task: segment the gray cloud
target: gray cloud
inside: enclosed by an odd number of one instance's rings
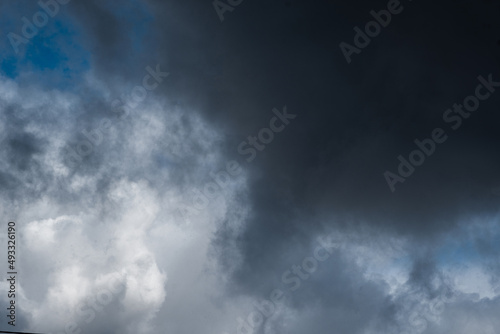
[[[444,111],[474,92],[479,74],[498,81],[498,27],[492,16],[499,5],[490,2],[448,1],[438,4],[401,2],[406,9],[348,65],[338,46],[341,41],[352,42],[355,27],[370,21],[369,11],[386,8],[386,3],[285,1],[273,3],[244,1],[221,22],[210,1],[152,1],[70,2],[59,15],[78,31],[70,40],[89,52],[89,68],[72,87],[47,88],[35,70],[13,81],[2,76],[0,87],[2,141],[0,179],[4,217],[25,222],[22,229],[29,243],[23,245],[25,297],[23,327],[59,331],[63,322],[76,317],[70,309],[99,289],[102,277],[115,269],[127,274],[126,287],[92,322],[81,327],[87,332],[236,332],[238,316],[244,318],[254,309],[252,303],[266,298],[275,287],[289,292],[277,311],[256,333],[321,333],[331,329],[343,333],[442,333],[453,330],[495,333],[494,311],[481,313],[482,309],[498,310],[497,217],[499,174],[497,115],[497,91],[455,131],[442,119]],[[408,156],[416,147],[413,140],[426,138],[439,126],[449,137],[393,194],[382,174],[387,170],[397,172],[399,155]],[[282,280],[282,273],[311,253],[318,236],[338,235],[342,247],[293,293]],[[299,116],[248,164],[237,145],[269,124],[272,109],[284,107]],[[179,208],[192,207],[198,190],[211,181],[210,172],[220,171],[229,160],[239,161],[243,171],[198,214],[180,218]],[[123,119],[111,101],[128,95],[155,63],[171,74],[135,108],[125,107],[129,114]],[[109,130],[101,130],[102,141],[74,167],[67,147],[75,151],[85,138],[81,132],[99,129],[104,118],[110,120]],[[69,63],[76,67],[81,55],[60,41]],[[445,304],[436,315],[436,300]],[[448,294],[455,296],[454,301],[439,299]]]

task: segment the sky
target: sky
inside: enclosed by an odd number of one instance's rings
[[[500,159],[498,155],[500,116],[500,3],[494,1],[444,0],[439,2],[403,0],[375,1],[147,0],[22,0],[0,2],[0,212],[3,221],[0,228],[0,329],[35,333],[310,334],[500,334]],[[8,222],[15,222],[16,260],[15,298],[11,298],[8,268]],[[9,325],[8,308],[15,300],[15,326]]]

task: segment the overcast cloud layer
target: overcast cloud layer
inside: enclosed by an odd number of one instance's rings
[[[356,334],[498,334],[500,326],[500,182],[499,129],[500,75],[500,4],[493,1],[372,1],[130,0],[108,1],[82,0],[1,1],[0,118],[0,205],[1,218],[0,329],[42,333],[303,334],[337,333]],[[17,316],[15,329],[8,324],[7,221],[16,221],[18,277],[16,298]]]

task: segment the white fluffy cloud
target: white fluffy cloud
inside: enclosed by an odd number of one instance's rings
[[[4,78],[0,85],[0,94],[5,107],[12,106],[14,114],[4,114],[1,124],[6,129],[10,120],[17,122],[16,128],[8,130],[4,140],[9,142],[16,132],[33,136],[41,146],[40,154],[34,153],[39,178],[26,183],[26,171],[12,168],[12,152],[2,150],[5,171],[10,170],[11,176],[24,182],[19,194],[13,203],[3,207],[2,214],[10,217],[15,210],[19,237],[19,312],[26,314],[27,322],[22,325],[39,332],[58,332],[79,329],[86,331],[111,325],[128,333],[152,333],[166,313],[184,311],[198,302],[200,309],[210,310],[210,301],[223,291],[214,272],[215,266],[210,250],[210,243],[219,220],[226,215],[231,196],[242,184],[242,177],[235,178],[210,202],[210,206],[189,216],[180,215],[179,207],[193,207],[193,188],[200,188],[210,180],[209,172],[223,169],[225,163],[217,152],[218,137],[193,113],[150,96],[140,107],[130,110],[130,116],[122,120],[112,118],[109,112],[95,115],[95,119],[109,117],[113,123],[109,131],[102,134],[102,143],[95,146],[92,154],[100,157],[100,164],[87,173],[86,161],[76,168],[67,164],[62,148],[84,139],[77,131],[95,123],[78,122],[79,110],[84,109],[84,102],[70,93],[50,92],[33,86],[29,92]],[[62,117],[53,123],[37,121],[35,111],[49,111]],[[24,194],[34,189],[42,190],[37,197],[23,198]],[[181,184],[177,178],[181,171],[188,177]],[[175,317],[164,326],[177,326]],[[0,290],[6,292],[7,286],[2,284]],[[101,90],[101,97],[109,94]]]

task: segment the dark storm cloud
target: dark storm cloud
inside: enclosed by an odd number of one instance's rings
[[[463,216],[495,210],[497,202],[489,190],[500,182],[499,169],[500,161],[495,154],[499,139],[496,127],[499,117],[495,107],[500,99],[498,91],[455,132],[442,120],[443,112],[474,92],[479,74],[500,81],[498,69],[497,27],[489,13],[499,8],[497,4],[447,1],[438,4],[426,2],[401,2],[405,9],[358,55],[354,55],[352,64],[347,64],[338,46],[341,41],[352,43],[355,26],[363,27],[371,18],[368,11],[386,9],[386,2],[361,2],[342,4],[331,2],[309,3],[302,1],[279,2],[247,1],[226,14],[222,24],[209,1],[186,1],[181,3],[149,1],[149,8],[155,17],[151,24],[156,35],[144,37],[151,49],[143,50],[144,54],[154,54],[168,60],[168,68],[172,71],[171,86],[160,88],[165,95],[198,112],[227,135],[226,146],[227,158],[245,162],[235,148],[241,140],[265,126],[272,108],[287,104],[289,112],[300,116],[246,168],[250,171],[248,195],[251,212],[236,246],[244,260],[234,277],[250,289],[259,284],[260,278],[272,274],[283,250],[293,246],[292,240],[306,240],[325,227],[370,224],[384,231],[426,238],[453,228]],[[117,53],[118,45],[126,45],[131,26],[118,26],[113,13],[98,9],[98,15],[88,15],[96,5],[88,1],[86,9],[75,7],[76,17],[86,17],[87,34],[97,41],[94,57],[100,61],[104,72],[118,75],[127,62],[110,56]],[[414,139],[428,138],[435,127],[445,128],[449,139],[392,194],[382,174],[387,170],[397,172],[399,154],[406,156],[415,148]],[[417,263],[412,276],[416,280],[423,267]],[[224,248],[228,241],[221,237],[216,246]],[[220,236],[232,234],[220,230]]]
[[[356,231],[367,244],[373,235],[360,233],[366,224],[378,233],[419,240],[409,249],[411,266],[408,286],[428,289],[438,270],[433,260],[422,260],[422,254],[431,256],[442,236],[455,228],[464,217],[497,210],[498,198],[491,195],[491,189],[500,185],[500,160],[497,156],[500,90],[496,92],[454,132],[442,119],[444,111],[474,92],[480,75],[500,82],[498,67],[499,49],[495,42],[500,36],[493,14],[499,5],[491,2],[451,1],[436,3],[417,1],[401,1],[405,9],[348,64],[339,48],[339,42],[353,43],[355,26],[363,27],[371,18],[369,11],[385,9],[388,2],[282,1],[278,2],[244,1],[221,22],[210,1],[182,1],[149,1],[143,4],[121,0],[109,6],[97,1],[73,2],[67,10],[84,32],[76,40],[91,49],[97,77],[110,84],[125,78],[131,82],[141,79],[144,66],[161,61],[172,76],[155,93],[197,115],[225,135],[223,161],[239,160],[248,173],[248,192],[238,200],[250,210],[241,230],[231,222],[239,208],[230,208],[214,239],[215,254],[220,257],[222,268],[232,274],[230,284],[238,293],[263,297],[279,280],[279,273],[304,253],[314,236],[333,230]],[[363,269],[340,260],[298,293],[293,295],[293,308],[313,305],[317,295],[323,296],[319,322],[309,321],[311,331],[321,332],[332,325],[326,310],[347,309],[352,317],[346,320],[339,311],[336,323],[344,321],[345,332],[362,332],[371,320],[387,319],[394,322],[405,301],[384,299],[385,286],[368,281],[361,273]],[[397,172],[399,155],[406,157],[415,149],[414,139],[430,138],[433,128],[444,128],[449,138],[403,183],[398,183],[396,192],[391,192],[383,175],[386,170]],[[237,151],[238,144],[267,125],[273,109],[284,106],[298,117],[250,164]],[[111,144],[121,140],[115,138],[84,161],[77,173],[88,175],[105,168],[103,179],[119,176],[102,163],[113,154],[129,160],[135,158]],[[94,101],[83,104],[80,118],[67,124],[74,130],[69,142],[76,143],[81,128],[94,127],[102,112],[109,111],[109,104]],[[179,162],[175,175],[194,174],[202,169],[195,142],[191,158]],[[24,157],[35,152],[36,145],[23,136],[16,145],[27,148]],[[365,288],[364,293],[343,290],[349,280]],[[120,122],[118,138],[123,138],[132,125]],[[13,161],[22,167],[23,154]],[[363,305],[368,299],[374,307]]]
[[[150,26],[151,16],[147,11],[146,5],[139,1],[122,1],[110,3],[104,3],[96,1],[74,1],[66,9],[75,24],[83,30],[83,35],[74,36],[78,44],[84,45],[87,50],[91,52],[92,56],[91,62],[97,72],[102,73],[113,74],[112,78],[101,77],[108,80],[125,78],[132,80],[134,75],[139,77],[143,68],[153,62],[165,63],[165,58],[159,58],[150,42],[155,42],[151,38],[157,34]]]
[[[1,194],[3,199],[8,202],[20,200],[23,201],[40,195],[40,192],[47,188],[42,180],[46,177],[45,171],[36,159],[46,154],[45,149],[47,143],[46,138],[38,134],[28,130],[29,123],[28,118],[33,111],[17,103],[6,102],[4,99],[2,102],[4,113],[1,118],[7,126],[4,126],[2,133],[2,149],[0,153],[4,162],[4,167],[2,170],[2,180],[3,185]]]
[[[498,163],[494,150],[499,140],[494,126],[499,118],[495,110],[499,97],[496,93],[454,133],[442,119],[443,112],[474,92],[479,74],[486,77],[490,74],[499,82],[497,50],[491,48],[493,34],[484,26],[489,19],[479,20],[469,12],[486,13],[496,8],[494,4],[452,3],[403,3],[407,8],[348,66],[337,46],[340,41],[350,41],[354,36],[353,27],[369,21],[368,11],[386,8],[384,3],[357,3],[355,7],[293,2],[291,6],[255,2],[242,4],[220,24],[204,3],[193,3],[159,6],[161,13],[178,13],[186,19],[178,24],[175,20],[158,23],[165,26],[161,43],[170,60],[169,66],[182,73],[182,78],[174,77],[174,87],[168,94],[185,97],[184,102],[193,105],[211,121],[227,130],[229,156],[243,159],[236,154],[236,145],[243,138],[264,126],[271,108],[283,104],[300,117],[250,165],[250,202],[252,212],[238,246],[246,260],[238,277],[251,288],[261,274],[270,270],[279,251],[295,236],[306,236],[325,225],[366,223],[380,226],[383,230],[424,237],[451,229],[464,215],[495,210],[496,200],[490,196],[490,188],[499,182]],[[399,155],[407,156],[415,148],[414,139],[428,138],[435,127],[444,127],[450,137],[395,193],[391,193],[383,176],[386,170],[396,171]],[[482,37],[476,40],[475,31]]]
[[[360,26],[369,20],[368,12],[385,8],[386,4],[358,3],[355,7],[325,3],[311,5],[301,2],[267,4],[257,2],[241,4],[221,24],[210,4],[195,1],[178,4],[151,1],[151,9],[156,15],[153,25],[160,36],[155,35],[157,47],[150,51],[164,56],[173,72],[172,85],[163,89],[166,95],[192,107],[227,133],[228,154],[238,158],[235,147],[239,141],[262,127],[272,108],[283,104],[301,117],[248,168],[267,171],[251,184],[252,204],[256,219],[248,224],[248,235],[264,235],[259,230],[265,225],[270,240],[274,240],[284,222],[269,216],[285,215],[293,207],[300,211],[328,215],[330,210],[339,215],[353,214],[360,219],[369,219],[371,224],[387,225],[399,231],[423,234],[452,226],[465,208],[489,209],[488,189],[500,181],[495,170],[499,166],[493,150],[498,139],[491,124],[486,132],[483,125],[496,123],[494,107],[499,97],[495,94],[455,133],[448,132],[450,139],[403,184],[398,184],[397,194],[391,193],[382,174],[386,170],[396,171],[398,164],[397,155],[407,155],[415,148],[412,140],[428,138],[433,128],[446,126],[441,118],[444,111],[474,91],[477,76],[492,74],[495,80],[500,80],[496,72],[495,50],[490,48],[491,34],[486,34],[484,23],[464,10],[486,13],[497,5],[447,2],[438,6],[422,3],[402,3],[407,7],[348,67],[338,47],[339,40],[352,41],[354,25]],[[100,46],[104,53],[117,43],[114,39]],[[88,25],[95,26],[103,24],[97,15]],[[126,40],[126,33],[111,35],[118,40]],[[120,60],[107,58],[110,66]],[[479,32],[482,39],[475,39],[475,32]],[[317,225],[312,218],[310,224]]]

